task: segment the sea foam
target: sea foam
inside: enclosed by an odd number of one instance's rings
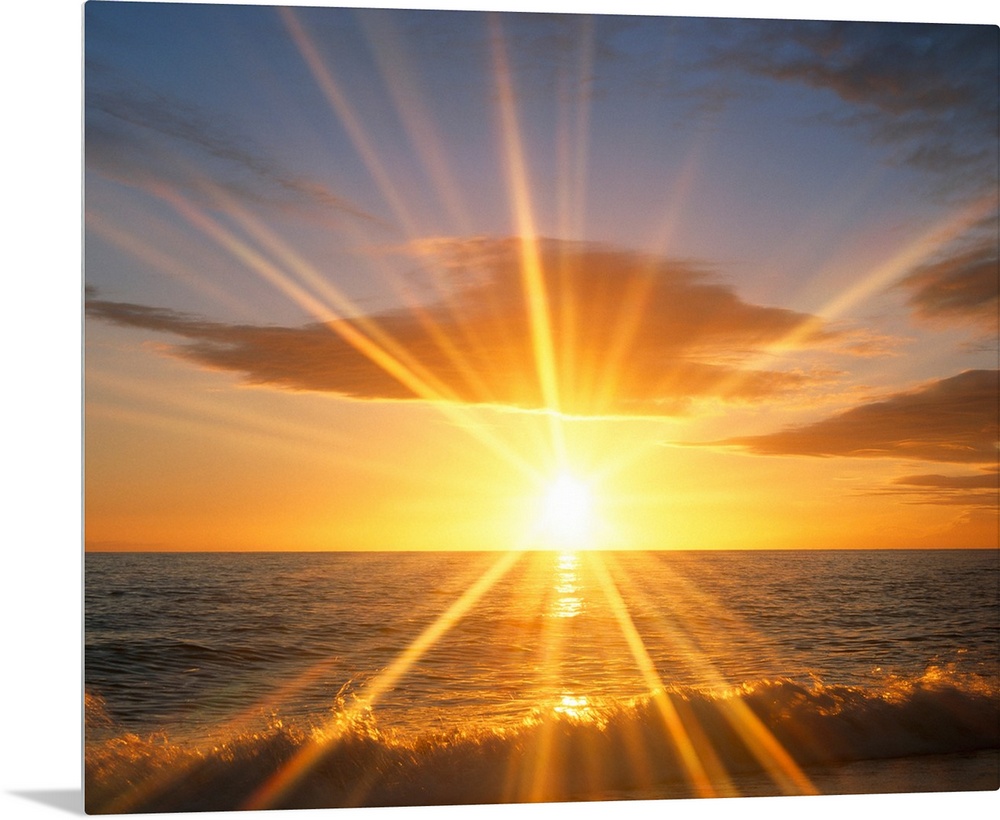
[[[400,732],[379,725],[377,711],[335,710],[332,721],[286,723],[278,717],[210,740],[181,742],[160,732],[144,736],[116,732],[96,695],[87,698],[86,803],[88,813],[484,803],[893,790],[893,781],[858,781],[856,762],[967,756],[967,762],[920,786],[935,791],[997,789],[1000,737],[1000,705],[994,684],[933,668],[918,679],[890,679],[877,688],[798,683],[785,679],[754,682],[715,691],[683,686],[638,699],[589,707],[585,710],[537,711],[516,727],[471,726],[446,732]],[[700,781],[684,748],[695,749],[695,764],[708,778]]]

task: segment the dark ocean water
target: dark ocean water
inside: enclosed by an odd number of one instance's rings
[[[87,554],[85,564],[86,793],[89,812],[265,807],[375,805],[884,790],[997,788],[1000,784],[1000,572],[997,551],[559,553]],[[865,761],[880,761],[883,779],[865,780]],[[929,765],[938,775],[915,775]]]

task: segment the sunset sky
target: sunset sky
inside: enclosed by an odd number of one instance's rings
[[[998,547],[998,42],[997,27],[110,3],[85,5],[85,537],[88,550],[482,549],[576,547],[624,549]]]

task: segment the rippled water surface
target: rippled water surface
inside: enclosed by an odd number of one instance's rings
[[[268,716],[319,724],[338,708],[367,699],[381,726],[410,731],[471,724],[514,725],[542,711],[576,714],[646,694],[656,687],[695,686],[715,690],[773,679],[875,688],[936,673],[995,685],[1000,656],[996,551],[797,552],[583,553],[528,553],[513,557],[482,553],[178,554],[91,554],[86,557],[85,674],[87,694],[103,703],[105,731],[170,731],[173,736],[202,735]]]

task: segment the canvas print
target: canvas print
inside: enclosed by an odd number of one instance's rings
[[[1000,605],[998,593],[998,34],[996,25],[750,19],[91,1],[85,4],[85,346],[84,763],[86,811],[94,814],[992,790],[1000,787]]]

